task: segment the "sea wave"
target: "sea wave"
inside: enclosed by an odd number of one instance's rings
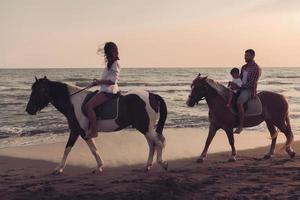
[[[0,127],[0,137],[9,137],[18,136],[22,137],[29,136],[33,136],[48,133],[50,132],[54,134],[60,134],[68,132],[68,129],[63,127],[53,127],[53,126],[47,129],[48,128],[43,128],[27,127],[23,128],[21,127],[3,126],[4,127]]]
[[[159,87],[166,86],[171,86],[169,87],[178,86],[188,86],[192,83],[188,82],[184,82],[170,83],[152,82],[154,83],[148,82],[125,82],[127,83],[123,82],[123,83],[121,82],[120,81],[119,86],[161,86]]]
[[[283,81],[277,80],[279,81],[267,81],[264,83],[261,84],[272,85],[289,85],[293,83],[294,82],[289,82]]]
[[[78,77],[74,78],[76,77],[72,78],[66,78],[62,80],[65,82],[90,82],[88,83],[92,82],[93,79],[89,78],[84,78]]]
[[[300,76],[298,75],[280,75],[276,76],[277,78],[284,79],[295,79],[300,78]]]
[[[0,73],[0,94],[1,98],[0,105],[1,116],[0,125],[0,142],[9,140],[9,138],[18,138],[24,141],[28,144],[35,138],[57,137],[68,132],[68,126],[65,118],[52,105],[46,108],[36,116],[30,116],[25,113],[25,107],[30,95],[30,87],[34,80],[33,74],[38,74],[40,78],[46,75],[52,80],[56,80],[74,84],[81,87],[85,87],[90,83],[92,79],[86,78],[87,73],[93,74],[96,69],[87,69],[74,71],[78,69],[57,69],[53,70],[41,69],[35,69],[22,74],[19,70],[9,70],[9,73]],[[122,93],[131,90],[140,89],[160,94],[166,100],[168,108],[168,116],[165,127],[170,128],[184,128],[188,127],[207,128],[209,123],[207,114],[208,108],[205,101],[201,101],[199,105],[195,108],[187,108],[185,105],[186,98],[190,92],[190,85],[197,71],[203,71],[203,69],[190,69],[123,69],[119,85]],[[263,75],[258,86],[259,92],[263,89],[280,93],[288,97],[290,106],[290,112],[293,124],[296,130],[300,130],[300,105],[300,86],[296,78],[300,78],[299,69],[289,69],[280,71],[272,69],[264,69]],[[229,70],[225,69],[217,70],[208,68],[204,70],[209,76],[223,84],[226,85],[230,77]],[[99,89],[99,87],[95,87],[91,90]],[[37,142],[45,140],[38,139]],[[10,144],[15,145],[12,141]]]
[[[300,91],[300,87],[295,87],[293,88],[297,91]]]

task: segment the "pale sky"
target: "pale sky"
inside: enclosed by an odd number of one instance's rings
[[[104,58],[96,54],[97,47],[108,41],[115,41],[119,47],[120,56],[122,67],[229,67],[242,65],[244,50],[251,48],[255,49],[257,54],[256,61],[262,67],[300,67],[300,0],[159,0],[0,0],[0,68],[19,68],[28,67],[35,68],[58,67],[104,67]]]

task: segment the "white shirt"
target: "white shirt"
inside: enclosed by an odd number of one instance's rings
[[[109,70],[106,66],[104,69],[102,73],[101,80],[109,80],[115,83],[114,85],[109,85],[101,84],[100,87],[100,92],[104,92],[116,94],[119,91],[118,84],[120,69],[120,65],[118,60],[116,60],[112,65],[110,69]]]
[[[241,79],[239,78],[233,78],[232,82],[236,84],[237,86],[241,87],[243,83]]]
[[[247,77],[248,73],[245,69],[243,72],[243,74],[242,83],[245,84],[247,83]]]
[[[239,78],[233,78],[232,81],[234,83],[238,86],[241,87],[243,83],[241,79]],[[233,90],[235,94],[238,90]]]

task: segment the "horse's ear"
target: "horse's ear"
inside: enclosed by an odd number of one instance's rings
[[[35,80],[38,81],[37,77],[35,75]]]
[[[207,76],[203,77],[199,77],[200,80],[204,81],[209,77]]]
[[[201,73],[199,73],[198,76],[199,78],[201,75]]]
[[[46,75],[45,77],[44,75],[44,79],[47,79]]]

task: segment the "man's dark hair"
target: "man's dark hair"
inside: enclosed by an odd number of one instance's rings
[[[253,56],[255,56],[255,51],[252,49],[248,49],[244,52],[247,53],[249,53]]]
[[[236,73],[239,74],[239,69],[237,68],[232,68],[230,72],[231,76],[232,75]]]

